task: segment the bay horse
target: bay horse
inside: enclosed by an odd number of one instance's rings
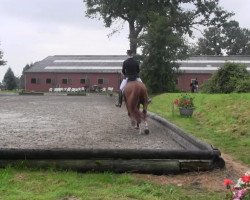
[[[148,102],[148,95],[146,87],[142,82],[136,81],[129,81],[126,85],[124,89],[124,99],[126,107],[128,112],[128,116],[130,117],[132,125],[136,127],[134,128],[139,128],[139,133],[142,134],[149,134],[149,131],[146,119]],[[142,105],[143,110],[141,112],[140,109],[140,105]],[[144,125],[144,128],[141,126]]]

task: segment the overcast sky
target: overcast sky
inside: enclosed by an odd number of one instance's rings
[[[104,27],[102,22],[95,19],[86,18],[84,13],[85,9],[82,0],[0,0],[0,48],[4,54],[4,58],[7,62],[7,66],[0,66],[0,83],[8,67],[11,67],[16,76],[20,76],[24,66],[29,63],[41,60],[51,55],[89,55],[93,54],[98,55],[119,55],[124,54],[129,47],[128,38],[128,31],[127,24],[118,24],[116,25],[125,28],[111,37],[108,37],[112,30]],[[235,12],[233,19],[239,21],[241,27],[250,28],[250,16],[249,12],[250,8],[250,0],[220,0],[220,5],[229,11]]]

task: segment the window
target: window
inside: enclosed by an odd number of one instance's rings
[[[46,84],[51,84],[52,82],[53,81],[49,78],[46,79]]]
[[[109,80],[108,79],[104,79],[104,84],[108,84],[109,82]]]
[[[36,78],[31,78],[31,84],[36,84],[37,82]]]
[[[68,83],[68,79],[62,79],[62,84],[67,84]]]
[[[83,84],[87,83],[86,82],[86,79],[80,79],[80,83]]]
[[[103,84],[104,83],[104,79],[98,79],[98,84]]]

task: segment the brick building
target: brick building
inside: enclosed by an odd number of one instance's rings
[[[25,90],[30,91],[49,91],[49,88],[79,88],[83,87],[88,88],[94,85],[96,85],[102,88],[105,87],[113,87],[115,91],[119,89],[121,77],[121,64],[126,57],[124,56],[105,56],[101,55],[93,56],[92,55],[86,56],[79,56],[59,55],[57,56],[50,56],[41,61],[34,64],[30,69],[25,72]]]
[[[118,90],[120,84],[122,63],[126,58],[126,56],[120,55],[58,55],[54,56],[50,56],[41,61],[37,62],[29,69],[25,73],[25,90],[30,91],[39,91],[48,92],[50,88],[78,88],[83,87],[87,88],[96,85],[102,88],[112,87],[116,90]],[[180,61],[179,60],[181,73],[177,81],[177,88],[183,91],[190,91],[190,83],[193,79],[197,79],[200,85],[210,78],[215,71],[227,61],[246,64],[249,72],[250,70],[250,57],[246,56],[194,56],[186,60]]]

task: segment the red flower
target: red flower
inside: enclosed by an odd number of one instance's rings
[[[175,105],[179,105],[179,100],[177,98],[174,102]]]
[[[233,181],[229,179],[224,179],[224,184],[225,186],[229,186],[229,185],[233,184]]]
[[[189,100],[185,100],[184,104],[187,105],[191,102]]]
[[[250,183],[250,176],[245,175],[241,177],[242,181],[245,183]]]

